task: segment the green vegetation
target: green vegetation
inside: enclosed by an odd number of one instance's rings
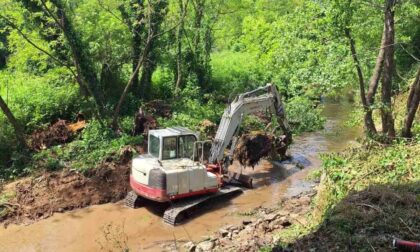
[[[284,232],[277,234],[283,247],[290,243],[297,247],[306,246],[322,250],[347,250],[349,246],[358,251],[369,251],[372,247],[378,250],[389,250],[394,236],[401,239],[416,240],[420,231],[420,219],[419,215],[420,195],[419,185],[420,177],[420,160],[416,157],[420,156],[420,141],[417,139],[411,142],[401,141],[385,147],[374,143],[369,144],[362,148],[351,149],[337,154],[327,154],[323,156],[323,170],[324,176],[319,194],[313,203],[314,211],[308,218],[310,224],[306,226],[296,225]]]
[[[384,90],[391,91],[391,96],[408,89],[415,79],[418,66],[420,35],[418,17],[420,7],[417,1],[410,0],[399,3],[394,7],[377,0],[371,6],[363,1],[348,1],[336,0],[323,2],[308,0],[273,1],[259,0],[212,1],[200,0],[158,0],[154,1],[86,0],[74,2],[59,0],[1,0],[0,31],[0,128],[0,180],[9,180],[41,170],[55,170],[63,168],[86,169],[94,167],[124,145],[140,144],[143,139],[131,136],[132,117],[141,105],[153,100],[162,100],[172,108],[172,116],[157,118],[160,126],[181,125],[199,130],[201,122],[205,119],[217,124],[226,104],[240,93],[271,82],[279,87],[287,108],[287,114],[295,133],[321,129],[324,121],[320,114],[320,101],[327,97],[335,98],[360,87],[360,77],[370,76],[382,51],[386,59],[395,57],[395,65],[381,64]],[[89,126],[71,142],[40,151],[29,148],[28,143],[33,133],[61,119],[74,122],[78,113],[83,114]],[[364,104],[364,95],[359,99],[364,113],[372,112],[388,115],[382,122],[389,125],[390,95],[374,95],[376,103]],[[251,116],[244,120],[243,129],[248,130],[262,129],[267,125],[259,117]],[[395,27],[395,35],[385,37],[399,42],[390,51],[381,47],[381,35]],[[395,20],[395,26],[384,30],[384,13]],[[393,137],[390,130],[385,130],[386,141]],[[369,85],[363,82],[362,89],[368,91]],[[405,130],[403,136],[410,136],[410,132]]]
[[[31,170],[34,171],[45,168],[50,171],[57,170],[63,168],[69,168],[83,171],[88,169],[97,167],[100,162],[102,162],[105,157],[109,159],[113,158],[118,159],[120,149],[124,146],[131,146],[140,145],[143,140],[143,136],[131,136],[124,132],[118,136],[110,129],[102,126],[96,121],[91,121],[81,135],[79,140],[75,140],[68,144],[55,146],[37,153],[33,155],[33,160],[31,166]]]
[[[297,248],[308,247],[323,251],[333,250],[338,251],[346,250],[369,251],[373,248],[378,251],[391,250],[391,243],[393,238],[409,240],[416,240],[420,231],[420,207],[420,159],[420,132],[418,127],[413,127],[413,133],[414,137],[409,140],[401,138],[389,144],[382,144],[366,137],[361,147],[350,148],[340,153],[328,153],[322,155],[323,167],[309,174],[310,178],[320,177],[321,181],[318,194],[312,202],[313,212],[307,216],[308,225],[294,225],[290,228],[276,235],[282,247],[291,246]],[[406,101],[407,93],[396,96],[395,110],[396,125],[402,125],[405,104],[401,101]],[[357,112],[351,119],[352,123],[348,123],[347,127],[352,127],[362,121],[354,119],[361,113]],[[417,116],[416,120],[417,126],[420,120]]]
[[[407,239],[419,238],[420,127],[418,111],[420,100],[420,2],[416,0],[397,1],[393,0],[286,0],[282,1],[256,0],[83,0],[75,1],[53,0],[0,0],[0,184],[22,177],[46,171],[69,169],[84,171],[97,167],[105,160],[117,158],[123,146],[143,145],[143,136],[132,136],[133,117],[140,107],[157,100],[171,108],[170,115],[153,114],[161,127],[179,125],[200,131],[204,119],[217,124],[227,103],[240,93],[273,82],[279,89],[285,104],[288,118],[295,134],[322,129],[325,120],[321,115],[323,101],[346,97],[354,101],[355,109],[349,119],[348,126],[364,124],[366,136],[363,147],[323,156],[323,189],[314,203],[315,211],[308,226],[296,225],[279,235],[281,243],[323,250],[366,250],[372,247],[380,251],[387,248],[391,234]],[[74,123],[82,114],[88,126],[64,144],[39,148],[30,147],[34,134],[62,119]],[[244,119],[241,130],[263,130],[271,119],[260,115],[251,115]],[[0,195],[0,206],[7,201],[8,195]]]

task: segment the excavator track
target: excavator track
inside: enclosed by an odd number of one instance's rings
[[[199,197],[200,198],[191,198],[187,199],[177,202],[172,202],[170,207],[164,212],[163,218],[165,223],[169,224],[174,226],[179,223],[203,204],[211,202],[216,199],[223,197],[229,197],[242,192],[242,188],[230,186],[225,186],[215,193]]]
[[[130,191],[125,198],[125,204],[127,207],[134,208],[138,207],[139,204],[141,199],[134,191]]]

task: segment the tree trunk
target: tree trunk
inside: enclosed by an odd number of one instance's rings
[[[157,50],[158,37],[153,37],[149,45],[149,51],[148,49],[144,63],[143,61],[142,74],[140,80],[140,85],[141,97],[147,100],[150,96],[152,81],[152,75],[156,68],[157,64],[156,63],[157,59],[156,48]],[[152,8],[149,18],[149,23],[150,27],[149,28],[154,34],[158,34],[159,29],[163,21],[167,11],[168,1],[166,0],[160,0],[151,6]]]
[[[177,41],[177,50],[176,71],[176,77],[175,92],[175,96],[178,97],[179,92],[181,88],[182,80],[183,82],[182,65],[182,34],[184,23],[183,18],[184,20],[184,9],[183,0],[179,0],[178,3],[179,3],[180,15],[180,22],[178,27],[177,28],[177,33],[176,37]]]
[[[46,3],[42,0],[44,5],[46,14],[55,19],[57,24],[61,29],[68,44],[71,52],[78,76],[77,81],[81,81],[83,85],[85,85],[92,96],[95,102],[100,118],[105,117],[105,109],[104,102],[105,100],[103,91],[100,86],[94,67],[94,65],[87,51],[87,47],[84,46],[81,39],[70,22],[65,12],[64,3],[60,0],[50,0],[53,5],[57,8],[57,17],[49,10]]]
[[[385,35],[385,31],[384,29],[382,36],[381,43],[374,70],[369,83],[369,87],[366,99],[368,109],[365,113],[365,126],[370,132],[370,134],[376,134],[377,132],[372,116],[372,106],[374,103],[374,98],[377,91],[378,86],[383,66],[384,52]]]
[[[140,80],[140,93],[142,98],[146,100],[150,98],[151,89],[152,83],[152,75],[156,68],[156,57],[154,51],[153,53],[154,46],[154,42],[152,41],[150,46],[151,50],[149,50],[149,53],[146,58],[143,64],[141,77]]]
[[[371,112],[368,105],[365,92],[365,84],[363,74],[359,60],[357,54],[354,40],[351,35],[351,31],[349,27],[345,28],[345,34],[349,42],[353,60],[356,68],[359,82],[359,88],[361,100],[366,116],[370,111],[370,117],[371,119]],[[366,119],[370,119],[365,116],[365,129],[368,134],[369,134],[376,131],[373,121],[370,124]]]
[[[408,138],[412,137],[412,135],[411,130],[416,113],[419,106],[420,100],[420,67],[417,72],[416,78],[411,87],[409,96],[407,100],[407,113],[405,118],[403,127],[402,132],[402,136]]]
[[[384,66],[382,78],[382,98],[383,106],[381,110],[382,123],[383,133],[389,137],[394,139],[395,135],[394,120],[392,114],[391,100],[392,94],[392,77],[394,70],[394,8],[396,0],[386,0],[385,7],[385,16],[384,20],[385,24],[384,62]]]
[[[195,0],[195,8],[194,27],[195,33],[193,45],[194,49],[194,65],[193,69],[197,79],[199,86],[203,89],[205,86],[205,69],[202,54],[202,47],[201,35],[203,27],[202,22],[204,14],[204,10],[205,0]]]
[[[14,130],[17,140],[23,145],[21,146],[26,146],[25,137],[24,139],[24,134],[23,130],[11,111],[1,96],[0,97],[0,107],[3,112],[6,116],[6,117],[12,126]]]
[[[116,130],[118,129],[118,121],[121,109],[122,106],[124,102],[128,92],[130,89],[133,83],[135,75],[138,74],[138,73],[144,62],[150,46],[150,43],[154,35],[149,29],[149,34],[144,48],[142,53],[138,60],[138,62],[136,68],[130,77],[130,78],[125,88],[122,93],[118,102],[115,108],[113,116],[112,125],[113,129]]]
[[[146,31],[144,28],[144,0],[136,0],[131,2],[131,7],[135,14],[135,21],[132,25],[132,70],[134,73],[138,63],[138,59],[140,58],[142,51],[142,40],[143,40],[142,36]],[[142,93],[140,89],[139,76],[138,71],[134,77],[132,86],[132,90],[135,92],[136,96],[141,97]]]

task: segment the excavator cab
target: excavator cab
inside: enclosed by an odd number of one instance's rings
[[[148,153],[159,160],[183,159],[187,158],[192,160],[194,155],[194,148],[195,144],[198,140],[199,134],[188,129],[183,127],[174,127],[170,128],[155,130],[150,130],[148,138]]]

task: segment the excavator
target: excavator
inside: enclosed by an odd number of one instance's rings
[[[285,111],[280,95],[276,86],[273,83],[239,95],[232,102],[225,110],[213,141],[199,141],[199,134],[184,127],[174,127],[162,129],[148,130],[148,153],[133,158],[130,177],[130,186],[132,190],[127,194],[125,202],[128,207],[135,208],[140,205],[142,198],[158,202],[170,202],[169,207],[165,210],[163,218],[165,222],[171,225],[175,225],[181,222],[204,203],[231,196],[242,192],[242,187],[252,187],[252,178],[246,175],[228,170],[233,161],[233,155],[238,137],[239,127],[245,115],[268,110],[276,116],[278,125],[284,134],[279,138],[280,149],[286,150],[292,141],[292,134],[285,115]],[[284,151],[281,155],[286,155]]]

